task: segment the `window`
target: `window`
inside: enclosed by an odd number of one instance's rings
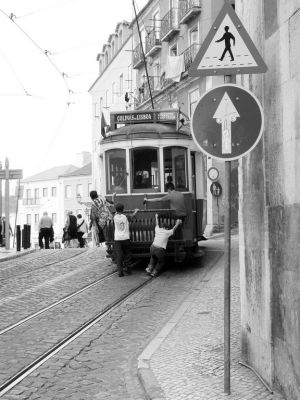
[[[89,197],[91,190],[92,192],[92,183],[88,183],[88,195]]]
[[[194,44],[198,44],[199,42],[198,25],[194,26],[189,32],[189,44],[190,46]]]
[[[34,221],[35,225],[38,225],[39,221],[39,214],[34,214]]]
[[[169,49],[169,52],[170,56],[177,56],[177,42],[173,44],[172,44]]]
[[[27,214],[26,217],[26,223],[27,225],[31,225],[31,214]]]
[[[77,184],[76,187],[76,196],[79,195],[82,197],[83,197],[83,185],[81,184]]]
[[[164,178],[165,184],[171,182],[175,185],[175,189],[179,191],[188,191],[187,164],[187,151],[185,148],[175,147],[168,147],[164,149],[163,153],[164,161]]]
[[[115,53],[115,43],[116,42],[112,41],[111,49],[111,53],[112,59]]]
[[[51,217],[52,219],[53,224],[56,224],[57,222],[57,214],[56,213],[52,213]]]
[[[119,46],[117,47],[121,48],[123,41],[123,33],[121,29],[118,34],[119,38]]]
[[[125,150],[120,149],[116,149],[106,152],[106,169],[107,189],[107,193],[111,193],[115,192],[120,193],[127,193],[127,184],[126,161],[126,154]]]
[[[48,188],[44,188],[42,189],[43,195],[43,197],[48,197]]]
[[[65,198],[71,198],[72,192],[71,187],[70,185],[66,185],[65,188]]]
[[[112,84],[112,104],[116,103],[115,102],[116,96],[116,84],[114,81]]]
[[[154,89],[160,89],[160,65],[159,63],[155,63],[154,66]]]
[[[123,83],[124,79],[123,78],[123,74],[121,74],[120,77],[120,84],[119,82],[120,90],[119,88],[120,92],[119,94],[120,94],[121,97],[123,94],[123,89],[124,91],[123,87]]]
[[[155,38],[158,40],[160,40],[160,22],[159,11],[157,10],[152,16],[153,23],[153,27],[155,32]]]
[[[131,151],[132,159],[131,157],[132,165],[132,177],[133,191],[139,192],[140,191],[153,191],[159,189],[159,178],[158,157],[158,153],[157,149],[151,148],[138,148]]]
[[[109,61],[108,53],[106,50],[105,55],[105,66],[107,66]]]
[[[51,195],[52,197],[56,197],[57,195],[57,188],[56,187],[52,187],[51,190]]]
[[[100,97],[100,112],[104,111],[103,110],[103,97]]]
[[[31,189],[26,189],[26,197],[27,199],[31,198]]]
[[[34,190],[34,198],[37,199],[39,198],[39,189],[37,188],[35,189]]]
[[[196,106],[198,100],[200,95],[199,90],[199,88],[197,88],[189,93],[189,114],[190,118],[191,118]]]

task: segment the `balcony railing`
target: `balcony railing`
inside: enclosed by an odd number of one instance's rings
[[[146,56],[151,56],[156,53],[160,48],[161,50],[161,42],[159,34],[159,32],[157,29],[153,29],[146,37]]]
[[[172,79],[166,79],[165,77],[165,73],[164,71],[160,78],[160,87],[161,91],[163,89],[174,82]]]
[[[141,44],[139,44],[133,51],[133,68],[137,68],[142,65],[144,64],[143,54]]]
[[[201,0],[180,0],[179,11],[179,20],[181,24],[187,23],[190,19],[194,17],[201,12]]]
[[[146,80],[138,89],[138,94],[136,104],[136,106],[138,106],[146,101],[151,98],[150,93],[149,86],[147,81]],[[157,89],[157,82],[158,78],[153,76],[149,76],[149,81],[152,94],[153,96],[155,89]]]
[[[41,198],[24,198],[23,201],[23,205],[28,206],[35,205],[39,205],[41,204],[40,199]]]
[[[175,8],[173,8],[169,10],[169,11],[163,18],[161,22],[161,28],[160,35],[161,41],[169,41],[180,31],[179,22],[179,10]]]
[[[184,61],[185,71],[187,71],[190,67],[197,54],[200,47],[200,45],[195,43],[190,46],[183,52],[182,53],[184,56]]]

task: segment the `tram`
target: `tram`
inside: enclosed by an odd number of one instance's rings
[[[108,198],[114,193],[118,194],[115,201],[123,203],[125,207],[125,213],[131,214],[136,207],[141,210],[130,224],[132,248],[132,255],[138,257],[149,256],[150,246],[154,238],[155,214],[159,213],[159,217],[171,226],[175,225],[175,219],[168,203],[160,201],[145,203],[144,198],[157,198],[166,194],[166,182],[173,182],[176,191],[181,191],[184,195],[188,215],[182,227],[169,240],[166,254],[175,258],[175,262],[183,260],[187,254],[193,254],[202,235],[205,185],[204,172],[204,162],[203,157],[194,143],[188,128],[179,121],[179,110],[171,109],[167,110],[155,110],[116,112],[111,113],[111,130],[101,139],[99,155],[100,157],[101,193]],[[107,244],[110,249],[113,245],[113,227],[111,223],[108,227],[108,240]]]

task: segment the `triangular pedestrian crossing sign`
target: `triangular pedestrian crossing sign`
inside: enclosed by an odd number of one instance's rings
[[[239,74],[262,73],[267,71],[267,67],[252,40],[231,5],[227,3],[225,3],[204,41],[192,64],[188,72],[190,76],[213,75],[226,75]]]

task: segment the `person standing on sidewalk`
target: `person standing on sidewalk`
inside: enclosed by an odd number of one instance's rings
[[[168,225],[163,223],[161,228],[158,219],[158,214],[155,214],[156,223],[155,230],[155,235],[154,240],[150,248],[150,261],[145,271],[153,277],[157,277],[163,268],[165,263],[165,257],[166,249],[169,237],[173,235],[176,228],[182,223],[180,219],[177,219],[175,224],[173,228],[169,229]]]
[[[44,249],[43,238],[45,242],[45,249],[49,249],[50,236],[51,237],[52,237],[53,223],[51,218],[49,217],[47,212],[44,212],[42,217],[39,222],[39,245],[40,249]]]
[[[129,222],[137,213],[140,210],[135,208],[134,213],[127,217],[123,212],[124,210],[124,205],[120,203],[115,205],[116,213],[114,219],[114,224],[115,228],[114,237],[114,252],[116,259],[119,277],[124,276],[124,272],[127,274],[131,274],[130,268],[137,264],[139,261],[131,263],[130,242]]]

